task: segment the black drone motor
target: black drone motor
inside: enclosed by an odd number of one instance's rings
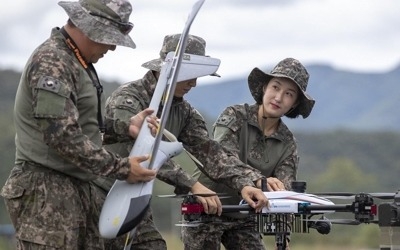
[[[373,198],[369,195],[367,194],[361,193],[355,196],[355,200],[352,205],[352,211],[355,215],[355,220],[360,222],[361,223],[370,223],[374,218],[374,213],[376,212],[372,212],[371,209],[375,207],[374,204]]]
[[[307,185],[306,181],[292,181],[291,186],[292,191],[300,193],[305,193]]]
[[[325,216],[322,216],[319,220],[315,221],[309,221],[308,223],[308,227],[311,228],[316,229],[318,233],[323,234],[329,234],[331,230],[332,224]]]

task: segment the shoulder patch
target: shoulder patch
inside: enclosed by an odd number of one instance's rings
[[[35,117],[40,118],[50,118],[65,117],[65,112],[66,100],[70,97],[71,91],[66,84],[64,84],[60,81],[50,76],[42,76],[39,80],[36,87],[37,91],[36,97],[36,101],[34,105],[34,113]]]
[[[216,125],[220,125],[228,127],[235,122],[236,118],[232,116],[226,115],[223,115],[219,116],[215,123]]]
[[[61,87],[60,83],[57,80],[50,76],[43,76],[45,77],[41,77],[39,81],[38,88],[47,90],[53,92],[58,93]]]
[[[69,96],[70,92],[68,89],[64,88],[62,88],[62,85],[60,81],[50,76],[44,76],[40,78],[38,83],[37,88],[55,93],[56,93],[62,96],[67,97]]]
[[[137,110],[140,104],[140,102],[135,98],[128,96],[118,96],[115,103],[116,107],[122,109],[133,110],[133,111]]]

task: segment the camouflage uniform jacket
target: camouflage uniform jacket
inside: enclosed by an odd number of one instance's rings
[[[216,142],[210,139],[204,119],[197,110],[192,107],[189,103],[182,98],[174,98],[166,125],[166,129],[176,136],[177,139],[184,145],[185,149],[196,157],[204,166],[204,170],[211,178],[219,180],[236,189],[241,190],[246,185],[254,186],[254,181],[260,178],[260,174],[230,155],[228,151],[222,147]],[[148,71],[142,79],[128,83],[118,88],[108,99],[106,103],[106,128],[105,143],[110,144],[108,148],[114,148],[115,151],[122,156],[129,154],[134,142],[128,135],[129,118],[149,106],[157,81],[152,71]],[[178,188],[183,192],[187,192],[196,181],[171,160],[165,163],[159,170],[157,178],[165,182]],[[161,112],[161,106],[158,111]],[[160,113],[156,115],[160,117]],[[230,167],[234,165],[238,167]]]
[[[88,74],[77,59],[73,52],[67,45],[65,39],[58,28],[54,28],[49,39],[39,46],[33,53],[28,62],[22,75],[16,96],[15,109],[14,113],[16,134],[16,164],[21,164],[25,162],[29,162],[45,168],[50,168],[85,181],[94,179],[98,175],[109,176],[119,179],[126,179],[129,172],[129,164],[128,159],[122,159],[118,156],[103,149],[101,139],[97,117],[98,103],[96,89]]]
[[[249,105],[246,112],[245,105],[235,105],[226,108],[221,114],[214,125],[214,138],[223,145],[228,148],[235,155],[253,167],[259,170],[266,177],[275,177],[282,181],[287,189],[290,190],[292,181],[296,179],[298,164],[297,144],[294,136],[281,119],[277,131],[269,136],[265,136],[259,126],[257,117],[258,111],[258,105]],[[232,191],[220,184],[212,181],[202,174],[198,180],[216,192],[227,192],[232,193]],[[247,135],[243,135],[243,129],[247,124]],[[225,205],[230,203],[224,200]],[[240,200],[235,199],[235,204]]]

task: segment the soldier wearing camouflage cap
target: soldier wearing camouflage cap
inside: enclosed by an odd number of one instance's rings
[[[175,50],[179,42],[180,34],[169,35],[165,36],[162,47],[159,53],[160,57],[156,59],[151,60],[142,64],[142,67],[158,72],[160,72],[163,63],[168,53]],[[192,35],[189,35],[186,46],[185,51],[186,54],[191,54],[196,55],[205,56],[205,51],[206,43],[204,39],[200,37]],[[219,76],[216,72],[211,76]]]
[[[254,68],[250,74],[248,79],[248,83],[250,91],[257,104],[262,104],[264,100],[262,100],[264,91],[263,90],[265,83],[267,83],[274,77],[286,78],[293,81],[299,89],[300,96],[297,104],[288,111],[284,115],[290,118],[295,118],[301,115],[305,118],[309,116],[314,105],[315,100],[305,92],[308,84],[309,75],[307,71],[303,65],[297,60],[292,58],[286,58],[278,63],[273,69],[270,73],[265,73],[258,68]]]
[[[105,249],[105,244],[98,231],[98,221],[102,204],[102,195],[91,181],[103,176],[130,182],[147,181],[154,179],[157,172],[140,167],[140,162],[149,158],[144,156],[140,157],[123,158],[102,148],[102,134],[104,127],[102,103],[103,95],[101,85],[93,65],[110,50],[115,50],[117,45],[134,48],[135,45],[128,34],[133,26],[129,21],[132,8],[130,2],[123,0],[81,0],[77,2],[59,2],[69,16],[68,23],[61,28],[53,28],[50,37],[35,50],[29,59],[22,74],[15,99],[14,120],[16,135],[16,153],[15,164],[7,181],[1,191],[16,232],[16,249]],[[133,138],[138,134],[132,132],[140,127],[145,115],[152,114],[151,110],[147,110],[132,119],[131,127]]]
[[[248,87],[255,101],[254,105],[240,104],[227,107],[220,115],[214,125],[213,137],[243,161],[253,167],[254,171],[258,171],[266,179],[268,191],[273,191],[286,189],[290,191],[292,181],[296,180],[299,159],[297,151],[296,139],[281,118],[285,116],[292,118],[301,115],[305,118],[309,116],[315,102],[306,92],[309,76],[307,70],[297,59],[287,58],[278,63],[268,74],[255,67],[248,76]],[[231,213],[221,216],[221,221],[210,224],[203,224],[196,227],[189,227],[183,228],[183,240],[186,250],[219,249],[221,243],[228,249],[247,249],[260,250],[265,249],[261,234],[252,230],[254,222],[251,217],[240,214]],[[236,191],[225,185],[211,180],[205,174],[196,171],[195,176],[199,175],[198,180],[208,187],[216,192],[229,194],[232,198],[222,200],[223,205],[238,205],[241,199]],[[257,187],[261,188],[261,181],[256,181]]]
[[[173,134],[184,146],[186,150],[196,157],[203,165],[208,174],[212,177],[240,192],[250,205],[259,209],[267,203],[266,197],[260,190],[254,187],[253,179],[261,178],[257,174],[247,173],[248,166],[239,161],[237,157],[231,157],[229,153],[217,143],[210,139],[204,119],[199,112],[183,98],[196,84],[198,79],[191,79],[177,83],[169,116],[165,128]],[[161,68],[167,53],[175,50],[181,34],[165,35],[159,58],[146,62],[142,66],[149,69],[143,78],[123,85],[113,92],[106,102],[106,121],[107,131],[105,138],[106,147],[122,156],[128,155],[133,145],[133,140],[126,135],[126,129],[129,123],[129,118],[142,110],[150,104],[160,73]],[[215,194],[212,190],[207,188],[187,173],[173,160],[169,160],[158,171],[157,178],[175,187],[175,193],[184,194],[189,192]],[[138,226],[131,249],[166,249],[165,241],[160,234],[154,224],[151,210],[149,210],[144,220]],[[197,36],[189,35],[184,53],[205,56],[205,50],[206,44],[205,40]],[[198,196],[206,212],[212,214],[221,214],[221,203],[217,195],[206,197]],[[107,191],[113,183],[104,183],[103,187]],[[256,207],[252,198],[259,201]],[[158,112],[162,112],[161,106]],[[160,113],[156,116],[160,117]]]

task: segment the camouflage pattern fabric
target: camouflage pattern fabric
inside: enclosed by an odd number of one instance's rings
[[[119,45],[132,48],[136,48],[136,45],[128,34],[133,29],[133,24],[129,22],[129,17],[132,11],[132,7],[129,1],[125,0],[80,0],[75,2],[67,1],[60,1],[59,4],[66,12],[73,23],[88,37],[93,41],[103,44],[114,45]]]
[[[225,249],[232,250],[243,250],[247,249],[256,250],[264,250],[265,246],[262,240],[262,236],[258,232],[254,231],[254,223],[249,219],[240,219],[233,222],[221,222],[201,224],[197,227],[182,227],[182,238],[185,250],[221,250],[221,243],[224,245]]]
[[[260,171],[266,177],[275,177],[282,181],[288,191],[291,189],[291,182],[296,180],[299,159],[296,140],[294,136],[281,119],[278,128],[276,132],[269,136],[264,136],[261,129],[258,124],[257,113],[258,115],[258,104],[249,105],[248,121],[247,158],[249,164]],[[244,105],[235,105],[226,108],[221,114],[214,125],[214,138],[226,147],[230,149],[232,153],[239,157],[240,145],[240,134],[244,116],[246,113]],[[229,116],[234,119],[229,120]],[[223,121],[230,121],[228,123]]]
[[[222,112],[214,125],[214,138],[223,145],[230,150],[231,153],[237,157],[241,154],[243,140],[240,139],[242,125],[246,125],[242,121],[247,118],[248,130],[247,138],[243,141],[247,144],[247,162],[252,166],[257,169],[266,177],[276,177],[284,183],[286,189],[290,190],[292,181],[296,180],[299,157],[298,157],[296,140],[285,124],[281,121],[276,132],[269,136],[264,136],[261,129],[258,124],[257,113],[258,115],[258,104],[249,105],[248,112],[243,105],[236,105],[228,107]],[[263,249],[260,234],[243,227],[242,215],[232,213],[228,216],[231,220],[228,224],[225,222],[208,224],[183,230],[183,240],[185,244],[185,249],[201,249],[201,247],[197,248],[190,245],[194,238],[203,238],[207,240],[207,249],[218,249],[220,240],[227,249]],[[229,193],[233,198],[220,200],[222,203],[228,205],[235,205],[239,204],[240,198],[235,191],[219,183],[208,179],[206,175],[201,172],[199,181],[215,192]],[[243,241],[243,236],[244,232],[251,238]],[[211,243],[214,241],[208,239],[213,239],[216,243]]]
[[[87,74],[73,53],[67,46],[61,33],[55,28],[52,32],[51,38],[39,47],[31,57],[23,74],[17,92],[15,106],[15,125],[17,134],[16,145],[16,162],[34,162],[46,167],[55,169],[83,180],[95,178],[99,175],[108,176],[117,179],[126,179],[129,172],[129,163],[127,158],[123,159],[118,156],[103,149],[97,118],[97,96],[96,89]]]
[[[83,182],[74,178],[70,178],[63,174],[53,170],[45,171],[31,171],[26,169],[20,165],[16,165],[13,169],[2,191],[2,195],[5,199],[6,206],[13,224],[16,230],[17,245],[17,249],[62,249],[69,250],[84,249],[97,250],[104,249],[104,241],[100,236],[98,230],[98,215],[103,201],[96,190],[98,189],[87,182]]]
[[[160,57],[147,62],[142,64],[142,67],[153,70],[159,72],[161,71],[161,67],[168,53],[175,50],[178,44],[181,34],[174,34],[165,36],[162,47],[159,53]],[[192,35],[188,35],[187,42],[185,50],[185,53],[190,54],[205,56],[206,41],[200,37]]]
[[[16,231],[17,244],[23,249],[49,249],[53,248],[72,249],[103,249],[103,242],[99,237],[98,227],[99,209],[102,199],[98,198],[97,188],[93,188],[89,181],[100,175],[123,180],[127,178],[130,166],[127,158],[122,158],[103,149],[97,118],[97,97],[96,90],[86,72],[80,65],[74,54],[67,46],[58,28],[54,28],[50,38],[37,48],[30,58],[23,73],[17,92],[14,112],[16,135],[16,164],[1,192],[5,200]]]

